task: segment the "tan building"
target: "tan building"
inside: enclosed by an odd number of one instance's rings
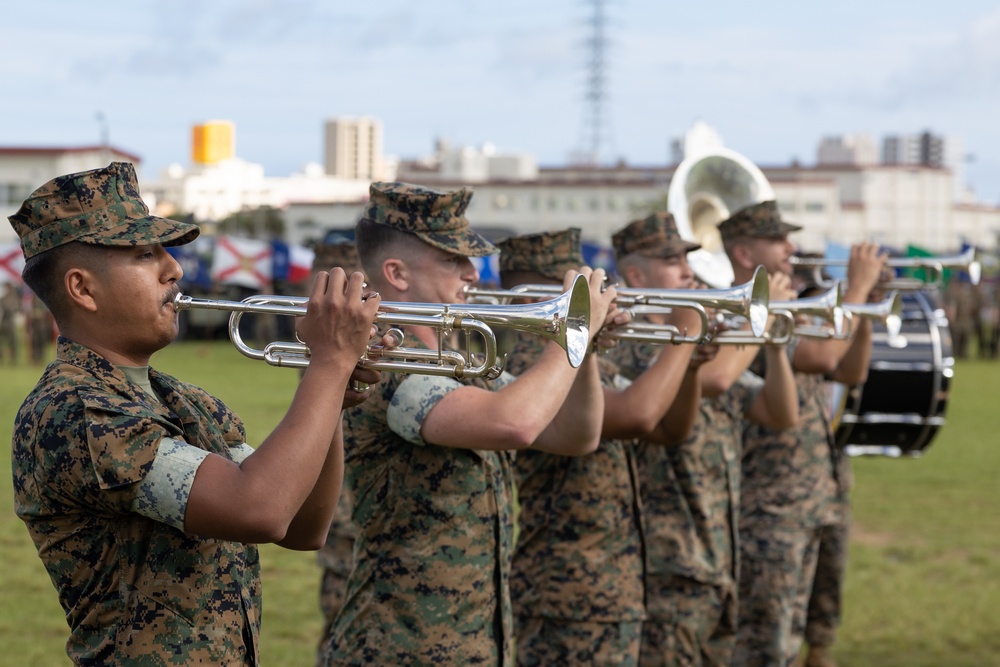
[[[386,175],[385,159],[383,155],[383,131],[381,121],[367,117],[356,118],[338,117],[326,121],[324,129],[324,148],[325,170],[327,175],[343,179],[376,181],[385,179]]]

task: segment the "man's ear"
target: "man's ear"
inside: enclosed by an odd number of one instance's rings
[[[96,312],[97,304],[94,295],[94,283],[96,278],[94,274],[86,269],[80,268],[70,268],[64,276],[63,284],[67,294],[67,300],[71,308],[78,307],[89,312]]]
[[[731,245],[730,253],[731,262],[745,270],[751,270],[756,268],[756,264],[753,260],[753,252],[748,242],[744,241],[737,241]]]
[[[409,290],[409,283],[412,278],[409,268],[404,260],[397,258],[388,258],[383,261],[381,268],[382,275],[387,284],[390,285],[398,291],[403,292]]]
[[[646,287],[645,274],[634,264],[629,264],[621,269],[621,276],[629,287]]]

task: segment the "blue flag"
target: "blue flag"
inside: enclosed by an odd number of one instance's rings
[[[209,263],[196,250],[195,243],[178,246],[173,246],[165,248],[170,255],[180,264],[184,275],[180,282],[183,290],[185,286],[195,287],[205,290],[211,290],[213,286],[213,281],[211,277]]]

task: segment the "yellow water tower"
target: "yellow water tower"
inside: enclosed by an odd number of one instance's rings
[[[234,158],[235,152],[235,125],[230,121],[212,120],[193,127],[192,140],[192,160],[195,164],[206,165],[216,164],[223,160]]]

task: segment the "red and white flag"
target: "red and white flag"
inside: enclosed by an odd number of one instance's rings
[[[272,277],[272,251],[271,244],[265,241],[227,236],[220,236],[216,239],[211,274],[212,279],[221,284],[238,285],[260,290],[270,289]]]
[[[291,245],[276,239],[272,242],[273,256],[273,276],[275,280],[282,280],[292,284],[296,284],[308,279],[311,275],[315,252],[310,248],[299,245]]]
[[[21,274],[25,261],[19,242],[7,244],[0,244],[0,284],[13,283],[18,285],[22,283]]]
[[[290,245],[289,250],[288,283],[295,284],[304,281],[310,277],[315,256],[315,252],[309,247],[298,245]]]

